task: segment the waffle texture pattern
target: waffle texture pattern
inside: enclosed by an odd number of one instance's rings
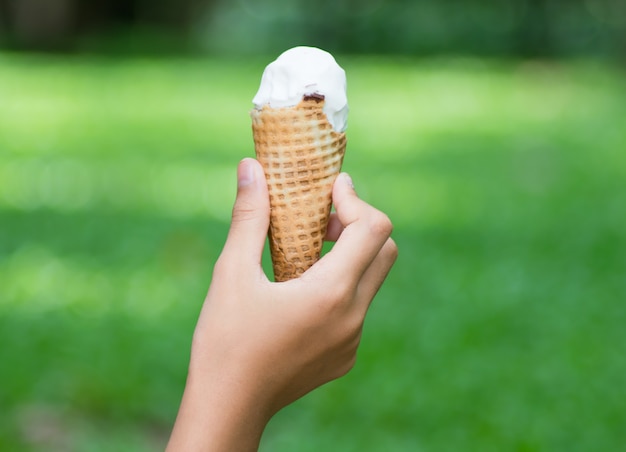
[[[331,209],[332,197],[332,186],[341,169],[346,146],[345,133],[338,133],[332,128],[323,110],[324,99],[319,97],[305,97],[298,106],[274,109],[268,106],[251,111],[253,135],[257,159],[263,166],[268,186],[271,210],[269,240],[275,280],[284,281],[298,277],[319,259]]]

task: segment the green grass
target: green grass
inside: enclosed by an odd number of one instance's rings
[[[345,378],[327,385],[276,415],[265,434],[261,450],[558,451],[617,450],[626,443],[626,185],[626,86],[623,71],[597,63],[503,63],[461,59],[416,61],[375,58],[339,58],[348,74],[351,111],[345,169],[350,172],[361,196],[391,216],[401,257],[369,313],[356,368]],[[192,330],[227,229],[234,194],[236,162],[253,153],[248,111],[266,59],[246,61],[64,59],[0,54],[0,450],[144,451],[162,448],[171,428],[184,382]]]

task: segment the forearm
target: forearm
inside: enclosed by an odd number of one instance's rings
[[[230,451],[257,451],[264,428],[269,420],[269,415],[262,411],[263,404],[258,399],[258,392],[251,389],[248,381],[231,378],[229,372],[212,371],[191,366],[179,413],[166,451],[209,451],[213,452]]]

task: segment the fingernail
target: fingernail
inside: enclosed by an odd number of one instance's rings
[[[246,158],[241,161],[238,167],[238,186],[241,187],[249,185],[254,182],[255,178],[255,174],[249,159]]]
[[[348,173],[343,173],[343,177],[347,185],[348,185],[353,189],[355,188],[351,177]]]

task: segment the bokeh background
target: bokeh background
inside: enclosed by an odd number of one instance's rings
[[[626,3],[621,0],[361,0],[280,1],[265,0],[0,0],[0,451],[143,451],[163,449],[169,435],[185,380],[192,331],[228,228],[238,160],[254,154],[248,112],[264,66],[289,47],[306,43],[331,51],[347,72],[351,110],[345,163],[362,197],[390,215],[401,256],[369,313],[356,368],[346,377],[323,387],[276,415],[260,446],[262,451],[558,451],[623,450],[626,440]]]

